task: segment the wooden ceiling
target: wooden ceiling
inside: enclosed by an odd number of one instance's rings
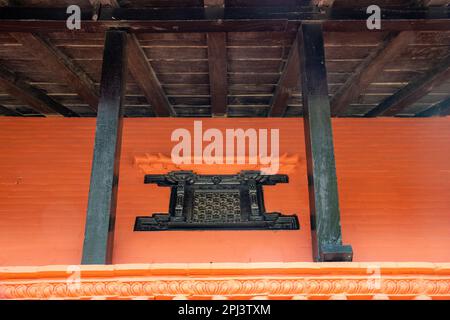
[[[140,32],[129,35],[129,72],[124,110],[126,117],[151,117],[157,115],[188,117],[206,117],[225,114],[230,117],[302,116],[302,100],[298,72],[298,51],[291,49],[296,47],[296,28],[273,31],[183,32],[174,33]],[[407,117],[448,115],[450,111],[450,30],[360,31],[332,31],[325,29],[324,34],[329,90],[333,116],[350,117],[401,116]],[[0,23],[0,116],[48,116],[53,115],[93,117],[96,113],[103,52],[104,32],[81,32],[64,29],[36,31],[4,29]],[[19,7],[63,8],[76,2],[80,7],[89,9],[107,6],[125,8],[179,8],[223,5],[227,7],[292,6],[299,10],[315,5],[317,10],[329,8],[363,8],[375,1],[321,0],[224,0],[146,0],[128,1],[102,0],[56,1],[34,0],[2,0],[3,7]],[[377,1],[381,7],[401,10],[408,8],[446,7],[450,1],[432,0],[413,1],[409,0]]]

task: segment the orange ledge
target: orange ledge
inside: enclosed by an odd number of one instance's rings
[[[450,299],[450,263],[256,263],[218,263],[216,264],[142,264],[108,265],[58,266],[16,267],[0,267],[0,298],[5,299]]]

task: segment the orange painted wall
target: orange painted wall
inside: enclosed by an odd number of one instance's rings
[[[420,261],[449,262],[450,256],[450,118],[428,119],[337,119],[333,121],[344,241],[354,246],[354,261]],[[169,155],[173,144],[169,139],[173,129],[182,127],[192,129],[193,119],[125,119],[114,254],[114,263],[184,262],[311,261],[310,232],[302,119],[202,119],[204,128],[280,128],[280,153],[300,153],[300,165],[290,176],[290,183],[265,188],[267,210],[298,213],[302,229],[298,231],[238,231],[132,232],[135,216],[167,211],[169,189],[143,184],[143,174],[133,163],[135,155],[160,152]],[[95,119],[77,119],[37,118],[32,119],[0,118],[0,265],[76,264],[80,262],[95,125]]]

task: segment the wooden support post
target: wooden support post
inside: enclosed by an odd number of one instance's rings
[[[332,132],[330,107],[325,60],[322,28],[320,24],[303,24],[298,33],[298,42],[302,87],[302,93],[304,113],[304,127],[305,131],[310,207],[313,248],[313,256],[315,261],[351,261],[353,254],[351,246],[342,246],[339,204]]]
[[[113,30],[106,33],[103,57],[102,73],[95,140],[88,204],[82,260],[82,264],[104,264],[111,263],[117,195],[119,166],[121,143],[122,111],[126,81],[127,68],[126,45],[127,36],[126,32]]]

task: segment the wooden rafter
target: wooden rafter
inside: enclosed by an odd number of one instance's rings
[[[436,7],[449,5],[450,3],[450,1],[448,0],[422,0],[422,2],[423,6],[430,7],[436,6]]]
[[[224,116],[227,112],[227,94],[228,90],[227,81],[227,62],[226,39],[226,33],[207,33],[208,52],[209,76],[211,99],[211,104],[212,108],[211,112],[213,116]]]
[[[67,108],[50,97],[45,92],[38,88],[31,85],[15,73],[0,65],[0,83],[5,90],[12,96],[33,108],[35,110],[47,116],[51,116],[60,115],[74,117],[78,116],[78,114]]]
[[[6,116],[23,116],[22,114],[16,111],[9,108],[5,107],[1,105],[0,106],[0,114]]]
[[[391,96],[382,101],[379,105],[365,115],[367,117],[373,117],[382,115],[385,116],[392,116],[398,114],[410,105],[423,97],[433,90],[433,88],[441,84],[450,77],[450,56],[448,56],[425,74],[414,80]]]
[[[349,106],[353,102],[367,89],[370,84],[379,74],[384,68],[384,66],[393,61],[408,45],[414,41],[416,34],[415,32],[405,31],[395,35],[390,35],[372,52],[363,61],[334,96],[331,103],[331,112],[334,117],[344,112]]]
[[[50,40],[38,34],[26,33],[11,33],[11,35],[43,65],[47,68],[48,72],[60,76],[89,106],[92,110],[97,111],[98,97],[93,80],[71,59],[49,41]]]
[[[128,61],[131,74],[143,92],[147,100],[151,105],[154,111],[157,116],[175,116],[176,112],[168,100],[168,99],[155,72],[152,67],[139,43],[139,41],[134,34],[129,34],[128,49]]]
[[[311,0],[311,3],[316,6],[321,7],[332,7],[335,1],[336,0]]]
[[[450,97],[447,97],[447,98],[433,105],[429,108],[415,115],[415,117],[423,117],[442,116],[446,116],[450,115]]]
[[[288,58],[285,64],[284,69],[281,75],[279,80],[273,97],[272,98],[270,107],[269,112],[269,116],[273,116],[276,117],[280,116],[284,116],[287,108],[287,103],[292,93],[297,87],[299,76],[299,54],[297,36],[291,47]]]

